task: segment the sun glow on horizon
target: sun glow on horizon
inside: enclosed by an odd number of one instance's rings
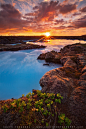
[[[50,35],[49,31],[48,33],[47,31],[45,34],[46,37],[49,37]]]

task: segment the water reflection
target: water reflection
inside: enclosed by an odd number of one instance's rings
[[[86,41],[82,40],[74,40],[60,39],[52,39],[48,41],[47,39],[47,42],[32,42],[35,44],[48,46],[42,51],[43,53],[49,51],[54,50],[59,52],[61,48],[62,48],[67,45],[71,44],[80,43],[86,43]],[[28,42],[28,41],[27,40],[27,42]]]

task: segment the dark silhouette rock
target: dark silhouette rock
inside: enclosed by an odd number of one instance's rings
[[[21,50],[34,49],[44,48],[47,47],[42,45],[28,44],[18,44],[14,45],[0,45],[0,51],[16,51]]]

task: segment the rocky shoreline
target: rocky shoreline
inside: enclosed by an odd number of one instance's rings
[[[85,122],[86,116],[86,44],[82,44],[78,43],[76,44],[68,45],[66,46],[57,53],[58,52],[53,51],[45,53],[39,55],[38,59],[44,60],[47,62],[61,63],[63,66],[63,67],[48,71],[40,80],[40,84],[42,88],[42,90],[40,91],[47,93],[47,92],[52,93],[60,93],[63,97],[64,98],[62,102],[63,106],[62,105],[61,110],[65,112],[69,117],[72,121],[72,124],[77,126],[78,127],[82,126],[82,128],[86,128],[86,120]]]
[[[47,46],[33,44],[18,44],[14,45],[6,44],[0,44],[0,51],[16,51],[21,50],[34,49],[45,48]]]
[[[59,106],[59,112],[65,113],[68,118],[72,121],[71,125],[69,128],[75,129],[78,128],[85,129],[86,127],[86,44],[82,44],[78,43],[77,44],[69,45],[66,46],[58,52],[53,51],[45,53],[39,55],[38,59],[44,60],[47,62],[60,63],[64,66],[59,68],[58,68],[48,71],[40,80],[40,84],[42,88],[41,92],[44,93],[56,93],[54,94],[60,93],[63,98],[61,105],[61,106],[57,105],[57,107]],[[14,99],[9,99],[11,100],[1,100],[0,103],[0,108],[1,106],[0,113],[1,114],[0,116],[1,128],[3,124],[4,125],[8,127],[10,124],[10,126],[14,126],[20,124],[21,124],[21,120],[23,122],[21,119],[21,115],[15,110],[17,112],[14,112],[14,110],[10,109],[5,113],[2,112],[2,107],[4,104],[8,104],[9,106],[9,103],[14,101]],[[33,97],[34,97],[35,101],[39,99],[39,96],[38,98],[36,93]],[[25,97],[20,98],[24,101],[28,101],[29,100]],[[25,112],[21,113],[23,115],[24,113]],[[19,107],[18,111],[20,109]],[[35,90],[34,93],[36,92]],[[33,100],[32,103],[33,105]]]

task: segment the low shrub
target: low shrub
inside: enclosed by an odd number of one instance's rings
[[[37,100],[33,99],[34,93],[28,93],[28,95],[26,95],[26,100],[23,100],[23,98],[15,100],[9,104],[7,104],[3,105],[2,109],[2,113],[4,112],[6,113],[11,112],[15,112],[19,113],[21,117],[19,118],[20,120],[20,125],[29,125],[31,127],[35,128],[36,126],[40,126],[42,127],[47,126],[45,127],[51,126],[55,126],[59,125],[68,126],[71,124],[71,120],[63,114],[61,113],[58,105],[60,105],[63,98],[58,92],[58,94],[50,93],[42,93],[41,91],[37,90]]]

